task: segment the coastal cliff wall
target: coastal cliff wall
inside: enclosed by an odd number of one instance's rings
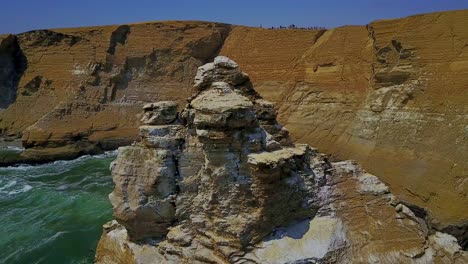
[[[134,25],[32,31],[17,35],[16,40],[28,60],[28,66],[16,88],[17,92],[16,101],[1,113],[1,127],[5,135],[22,134],[22,141],[27,150],[23,155],[25,159],[41,161],[72,157],[101,149],[110,149],[132,142],[136,137],[136,114],[145,101],[169,100],[182,101],[189,95],[192,84],[192,76],[198,67],[216,55],[229,31],[230,25],[215,23],[189,22],[166,22]]]
[[[467,101],[468,73],[468,10],[414,16],[401,19],[377,21],[365,26],[348,26],[321,31],[298,30],[274,30],[205,22],[155,22],[127,25],[66,29],[39,30],[11,36],[0,36],[0,59],[10,62],[0,71],[0,88],[17,94],[1,101],[0,128],[4,137],[21,136],[26,150],[23,155],[24,160],[40,161],[71,157],[127,144],[137,138],[138,113],[144,103],[168,100],[179,102],[181,108],[192,91],[192,80],[197,68],[220,54],[232,58],[248,73],[259,94],[277,106],[279,122],[287,128],[295,141],[309,144],[337,159],[355,159],[367,170],[389,185],[392,191],[404,200],[429,209],[433,217],[433,224],[440,229],[450,228],[462,234],[468,220],[468,107]]]
[[[468,107],[466,93],[468,89],[468,32],[463,25],[468,21],[467,10],[416,16],[400,19],[373,22],[366,26],[350,26],[327,30],[314,36],[308,36],[309,43],[299,50],[301,42],[289,36],[272,38],[270,33],[260,29],[234,28],[220,53],[235,60],[249,72],[260,94],[278,106],[280,123],[286,127],[296,141],[308,143],[338,159],[352,158],[390,185],[392,189],[407,200],[419,205],[429,207],[436,217],[435,226],[442,222],[456,222],[467,217],[467,192],[468,148],[467,119]],[[289,45],[293,46],[294,52],[286,52]],[[263,58],[270,58],[268,64]]]

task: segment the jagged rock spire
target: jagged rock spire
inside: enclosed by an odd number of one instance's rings
[[[115,188],[110,197],[117,222],[107,223],[97,251],[97,263],[321,263],[395,263],[465,263],[468,256],[450,235],[438,232],[430,235],[426,223],[389,192],[389,188],[376,177],[365,172],[356,164],[348,161],[331,164],[308,145],[292,144],[286,131],[276,121],[276,114],[272,104],[262,99],[254,90],[247,75],[241,72],[237,64],[225,57],[217,57],[214,61],[199,68],[195,82],[197,92],[179,114],[176,110],[177,104],[170,102],[161,102],[145,105],[140,130],[141,142],[119,149],[119,155],[111,167]]]
[[[140,132],[142,138],[141,143],[120,149],[118,157],[112,168],[116,188],[110,196],[116,219],[126,228],[131,239],[135,241],[155,237],[165,237],[170,228],[182,228],[186,235],[195,239],[197,235],[194,231],[213,234],[213,239],[229,240],[233,249],[246,247],[258,241],[278,226],[293,220],[313,215],[313,193],[305,182],[313,182],[313,175],[309,165],[310,148],[305,145],[292,145],[285,131],[276,121],[276,114],[272,104],[262,99],[254,90],[247,74],[243,73],[235,62],[221,55],[212,62],[200,67],[195,78],[196,95],[189,99],[189,103],[180,114],[176,113],[177,105],[170,102],[162,102],[145,105]]]

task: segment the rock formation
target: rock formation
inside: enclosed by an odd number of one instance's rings
[[[386,183],[392,191],[409,204],[427,209],[432,228],[455,235],[464,246],[468,245],[468,179],[468,136],[466,99],[468,50],[467,10],[419,15],[400,19],[377,21],[361,26],[348,26],[324,30],[272,30],[206,22],[178,21],[155,22],[127,25],[32,31],[16,35],[0,35],[0,89],[3,95],[0,99],[0,131],[3,138],[21,138],[26,149],[23,154],[0,161],[3,165],[21,162],[43,162],[59,159],[67,159],[129,144],[138,138],[139,114],[143,105],[158,101],[176,101],[181,111],[187,98],[193,91],[192,82],[198,68],[220,54],[232,58],[247,72],[258,93],[267,100],[273,102],[278,113],[278,121],[288,129],[291,141],[309,144],[332,156],[334,160],[353,159]]]
[[[468,50],[466,44],[468,32],[462,25],[468,23],[468,10],[414,16],[406,18],[371,22],[366,26],[350,26],[331,29],[313,34],[309,32],[296,33],[289,31],[276,38],[275,31],[257,29],[233,28],[220,53],[232,58],[248,72],[258,92],[266,99],[274,103],[278,109],[278,120],[289,130],[293,141],[307,143],[333,156],[335,160],[356,159],[362,166],[388,184],[391,190],[410,203],[429,209],[432,216],[432,226],[442,231],[452,228],[466,231],[458,232],[460,240],[466,240],[468,232],[468,188],[467,184],[468,158],[466,90],[467,84]]]
[[[275,226],[279,226],[294,220],[314,215],[313,176],[309,165],[310,149],[307,145],[293,145],[287,138],[287,134],[275,121],[276,111],[254,91],[247,75],[240,71],[237,64],[225,57],[216,57],[214,61],[199,68],[196,79],[197,93],[178,116],[175,102],[162,102],[145,105],[141,121],[144,125],[140,127],[141,142],[132,146],[119,148],[119,157],[111,167],[116,188],[109,197],[114,207],[114,216],[128,231],[129,237],[134,241],[156,237],[165,237],[169,228],[175,223],[180,223],[179,229],[188,230],[196,228],[197,232],[213,234],[212,239],[225,243],[238,250],[253,244],[271,232]]]
[[[453,236],[430,229],[424,215],[408,206],[389,192],[389,188],[374,176],[365,172],[356,164],[348,161],[330,164],[326,158],[308,145],[292,143],[286,130],[277,123],[273,105],[262,99],[254,89],[248,75],[242,72],[237,64],[226,57],[218,56],[212,62],[199,67],[195,79],[195,92],[183,110],[178,113],[176,103],[164,101],[145,105],[140,128],[141,141],[130,146],[119,148],[118,158],[111,166],[115,188],[110,196],[116,220],[106,224],[96,254],[96,263],[396,263],[462,263],[468,260],[468,254],[462,250]]]

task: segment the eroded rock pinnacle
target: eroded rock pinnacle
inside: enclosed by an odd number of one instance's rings
[[[199,67],[195,80],[196,92],[182,111],[177,112],[177,104],[172,102],[160,102],[145,105],[140,130],[141,141],[131,146],[120,148],[118,157],[111,167],[115,189],[109,196],[114,209],[115,221],[107,223],[97,251],[97,263],[249,263],[352,263],[360,262],[391,263],[396,258],[403,264],[418,261],[425,263],[438,260],[459,261],[468,258],[449,234],[429,235],[425,219],[421,219],[389,192],[389,188],[376,177],[365,172],[356,163],[346,162],[330,164],[325,157],[307,145],[292,143],[286,130],[277,123],[274,105],[263,99],[255,92],[247,74],[243,73],[235,62],[226,57],[216,57],[213,62]],[[386,247],[381,247],[374,239],[381,239]]]

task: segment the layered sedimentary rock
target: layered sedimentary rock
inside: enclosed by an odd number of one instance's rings
[[[177,190],[177,153],[182,146],[184,138],[184,127],[174,123],[177,117],[177,104],[173,102],[161,102],[144,106],[144,114],[141,121],[145,125],[140,127],[140,134],[143,139],[141,145],[137,145],[121,148],[117,159],[111,166],[116,186],[114,192],[109,196],[114,208],[114,215],[127,229],[132,238],[136,240],[148,237],[157,237],[166,234],[168,229],[175,220],[174,196]]]
[[[327,30],[314,38],[310,35],[308,44],[303,44],[295,38],[274,38],[271,32],[258,29],[234,28],[225,42],[221,53],[237,61],[250,75],[260,94],[278,106],[279,120],[290,132],[295,141],[308,143],[337,159],[354,159],[390,186],[391,190],[409,202],[429,209],[433,217],[432,226],[441,230],[456,229],[459,238],[466,242],[468,217],[467,182],[468,158],[466,89],[468,82],[466,78],[467,49],[466,41],[468,34],[463,25],[467,22],[467,11],[450,12],[415,16],[408,18],[373,22],[366,26],[351,26]],[[295,52],[280,52],[281,45],[294,46]],[[268,65],[260,58],[269,58]]]
[[[200,67],[196,79],[196,94],[179,115],[176,111],[176,103],[164,102],[145,105],[142,121],[144,125],[140,127],[141,142],[132,146],[120,148],[118,157],[111,167],[116,187],[110,196],[116,219],[127,231],[130,241],[147,241],[154,238],[172,238],[159,243],[157,247],[174,261],[193,260],[199,250],[211,252],[200,256],[226,262],[231,255],[258,242],[276,227],[298,219],[313,216],[315,212],[313,175],[309,163],[311,149],[306,145],[294,145],[287,140],[287,135],[275,120],[275,110],[255,92],[247,75],[240,71],[237,64],[225,57],[216,57],[214,62]],[[276,130],[262,128],[275,125]],[[173,256],[175,250],[179,256]],[[206,239],[212,240],[208,245]]]
[[[135,116],[146,103],[169,100],[179,102],[179,112],[192,90],[191,83],[198,67],[210,61],[219,54],[231,57],[248,73],[259,94],[273,103],[278,111],[278,119],[290,132],[293,141],[312,145],[336,159],[354,159],[386,183],[392,191],[409,203],[428,209],[432,217],[432,227],[455,234],[461,241],[466,241],[468,217],[467,182],[468,158],[466,90],[467,84],[467,10],[421,15],[400,19],[373,22],[366,26],[348,26],[318,31],[302,30],[274,30],[201,22],[156,22],[139,24],[71,29],[40,30],[11,36],[0,36],[1,90],[11,95],[1,98],[0,128],[4,137],[22,137],[26,151],[17,159],[3,160],[2,165],[17,162],[42,162],[59,158],[68,158],[128,144],[138,137],[139,118]]]
[[[140,128],[141,141],[130,146],[119,148],[119,156],[111,166],[115,188],[110,196],[116,221],[107,223],[97,250],[96,263],[416,263],[462,263],[468,260],[468,254],[462,251],[454,236],[431,230],[425,211],[410,207],[389,192],[389,188],[375,176],[367,173],[353,162],[329,163],[326,157],[307,145],[291,143],[286,130],[276,122],[276,113],[272,104],[260,97],[253,88],[248,75],[242,72],[234,61],[222,56],[199,68],[195,80],[195,93],[179,114],[174,102],[159,102],[145,105]]]
[[[131,143],[138,135],[135,131],[139,121],[135,116],[145,102],[159,100],[172,100],[182,102],[190,94],[192,77],[197,67],[214,58],[229,30],[229,25],[217,23],[183,22],[170,22],[106,27],[32,31],[16,35],[17,42],[28,63],[23,75],[16,87],[16,99],[1,115],[1,127],[5,135],[13,136],[22,134],[22,141],[26,149],[21,162],[41,162],[64,158],[72,158],[79,155],[117,147]]]

